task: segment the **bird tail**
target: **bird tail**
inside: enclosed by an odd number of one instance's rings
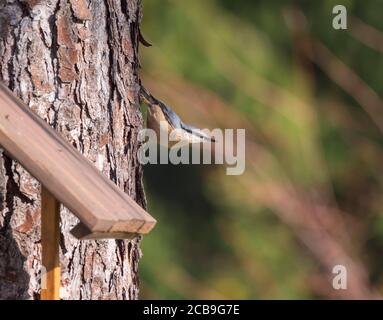
[[[141,85],[140,87],[139,96],[141,100],[141,102],[143,102],[146,104],[150,105],[154,105],[158,104],[157,99],[154,98],[151,94],[145,87]]]

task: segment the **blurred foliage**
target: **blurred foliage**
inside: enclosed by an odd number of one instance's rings
[[[143,255],[140,266],[142,298],[172,298],[293,299],[327,297],[368,297],[383,290],[382,255],[383,246],[382,155],[383,148],[382,127],[383,62],[379,44],[383,37],[383,2],[374,0],[270,1],[195,0],[191,1],[161,0],[143,0],[142,33],[154,46],[140,50],[143,83],[158,97],[167,102],[188,123],[207,128],[246,128],[247,151],[246,173],[241,176],[226,176],[224,166],[190,165],[148,165],[144,168],[149,211],[159,220],[156,229],[142,241]],[[349,277],[353,278],[348,293],[333,291],[331,285],[331,266],[337,264],[350,266]],[[332,7],[342,3],[348,7],[348,30],[333,30],[332,25]]]

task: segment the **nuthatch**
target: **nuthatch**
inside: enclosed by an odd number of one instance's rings
[[[140,97],[141,101],[148,105],[147,127],[155,131],[158,137],[161,131],[165,130],[168,136],[173,130],[175,134],[173,141],[169,141],[169,145],[182,141],[189,143],[200,143],[204,141],[216,142],[213,138],[206,134],[201,130],[192,126],[183,123],[179,116],[161,101],[152,96],[142,85],[140,88]]]

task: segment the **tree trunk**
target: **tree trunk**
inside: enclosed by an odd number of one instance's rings
[[[142,125],[138,96],[139,85],[138,40],[141,5],[139,0],[0,0],[0,78],[36,113],[62,134],[65,139],[79,150],[104,173],[141,205],[145,208],[145,199],[142,182],[142,169],[136,157],[138,147],[137,135]],[[0,152],[0,299],[38,299],[40,291],[41,250],[40,239],[40,184],[19,165]],[[138,294],[138,261],[140,257],[139,238],[129,241],[78,241],[69,234],[69,230],[77,223],[76,218],[64,207],[61,211],[61,235],[62,299],[136,299]]]

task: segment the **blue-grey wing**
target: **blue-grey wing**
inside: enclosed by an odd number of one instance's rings
[[[185,124],[181,122],[181,126],[183,129],[191,134],[196,136],[207,141],[210,141],[215,142],[215,139],[205,133],[200,129],[197,128],[190,125]]]
[[[168,107],[165,104],[161,103],[160,102],[160,107],[166,119],[171,126],[175,129],[180,129],[181,127],[182,122],[178,115],[174,112]]]

